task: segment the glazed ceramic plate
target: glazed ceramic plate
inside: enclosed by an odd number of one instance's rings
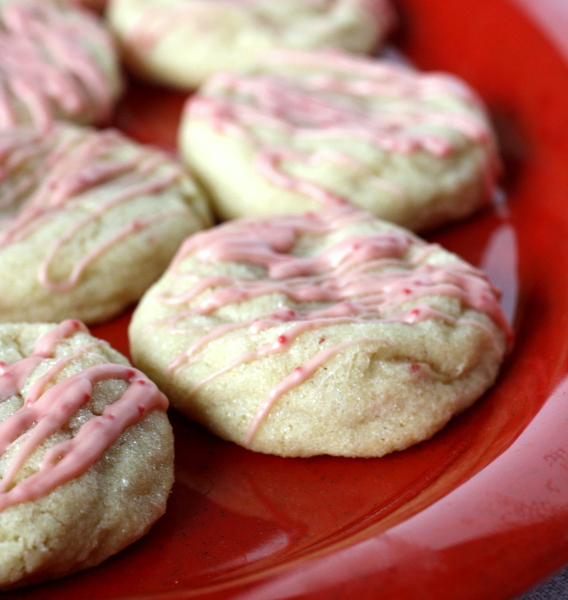
[[[471,219],[429,236],[486,270],[503,292],[503,304],[517,331],[516,345],[493,390],[431,440],[381,459],[360,460],[335,458],[287,459],[254,454],[220,440],[172,413],[177,442],[177,477],[167,513],[145,538],[96,569],[60,581],[6,594],[2,598],[171,600],[196,599],[280,600],[294,598],[336,600],[347,598],[501,600],[520,593],[568,561],[568,100],[568,47],[561,47],[563,32],[568,31],[568,5],[562,0],[400,0],[400,28],[392,43],[420,68],[448,70],[461,76],[477,89],[490,108],[501,143],[504,166],[501,193],[495,205]],[[117,115],[117,125],[139,139],[175,150],[175,130],[184,96],[133,85]],[[127,353],[126,330],[129,314],[94,331]]]

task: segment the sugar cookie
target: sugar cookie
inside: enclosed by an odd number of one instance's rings
[[[378,456],[405,448],[434,434],[455,414],[470,406],[494,381],[512,334],[499,306],[498,294],[480,271],[436,245],[425,243],[408,231],[352,208],[334,209],[312,213],[236,220],[187,238],[166,274],[150,289],[136,309],[129,329],[133,360],[168,396],[173,406],[222,437],[254,450],[285,456],[335,455],[352,456]]]
[[[213,77],[186,105],[179,133],[181,154],[210,193],[216,211],[224,219],[265,214],[322,209],[348,201],[383,218],[415,230],[425,230],[468,215],[490,198],[499,164],[492,131],[482,106],[466,85],[446,74],[423,74],[401,64],[329,52],[306,53],[274,52],[246,73],[223,73]]]
[[[2,187],[0,209],[0,321],[58,321],[72,316],[91,323],[109,318],[137,299],[165,268],[185,237],[210,223],[208,208],[201,194],[179,164],[159,150],[135,143],[114,130],[97,131],[65,124],[58,124],[46,132],[40,133],[30,127],[0,131],[0,156]]]
[[[30,122],[41,128],[47,127],[56,119],[68,120],[80,124],[102,124],[109,121],[115,104],[122,91],[122,79],[114,42],[98,17],[67,2],[54,0],[0,0],[0,44],[2,56],[0,63],[0,129]]]
[[[91,336],[80,322],[69,320],[58,324],[0,324],[0,568],[0,588],[4,589],[59,577],[96,565],[142,536],[163,513],[173,480],[173,434],[166,415],[167,399],[145,375],[130,366],[127,360],[104,342]]]
[[[136,74],[152,81],[184,89],[193,89],[218,70],[242,68],[273,48],[288,48],[302,50],[326,47],[333,47],[356,53],[368,53],[384,38],[393,21],[393,12],[388,0],[256,0],[111,0],[108,6],[107,15],[109,23],[121,44],[125,63]]]

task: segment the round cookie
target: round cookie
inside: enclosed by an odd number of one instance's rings
[[[114,130],[98,131],[60,123],[41,133],[28,126],[0,132],[0,174],[3,190],[0,205],[0,321],[57,321],[71,316],[91,323],[108,319],[139,298],[149,285],[159,277],[186,236],[211,223],[207,204],[193,182],[178,163],[157,149],[133,142]]]
[[[333,47],[356,53],[365,53],[374,49],[385,36],[393,21],[393,12],[388,0],[252,0],[112,0],[108,3],[107,18],[121,45],[125,63],[131,71],[148,80],[182,89],[195,89],[208,77],[217,71],[245,67],[268,51],[277,48],[304,50],[327,47]]]
[[[122,91],[122,80],[114,42],[98,17],[63,0],[0,0],[0,44],[2,48],[2,60],[0,64],[0,129],[24,123],[31,123],[40,128],[48,127],[56,118],[80,124],[103,124],[109,121],[115,104]]]
[[[162,278],[146,293],[134,313],[129,332],[133,361],[167,394],[173,406],[222,437],[256,451],[286,456],[336,455],[351,456],[378,456],[405,448],[434,434],[455,414],[470,406],[494,381],[512,334],[499,306],[498,294],[480,271],[436,245],[427,244],[408,231],[349,207],[311,213],[235,220],[188,238]]]
[[[163,513],[173,481],[173,435],[166,413],[167,399],[145,375],[130,366],[127,360],[101,340],[92,337],[80,322],[69,320],[58,324],[0,324],[0,538],[0,590],[56,578],[96,565],[142,536]]]
[[[302,53],[281,51],[270,54],[256,66],[243,73],[221,73],[211,78],[186,104],[180,128],[179,143],[183,158],[210,194],[215,209],[223,219],[277,213],[324,209],[349,202],[382,218],[415,230],[425,230],[468,215],[490,199],[499,164],[490,123],[478,99],[462,82],[446,74],[424,74],[392,61],[349,56],[335,52]]]

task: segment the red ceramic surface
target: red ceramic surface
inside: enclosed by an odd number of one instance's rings
[[[400,0],[401,25],[393,42],[421,68],[448,70],[465,78],[486,99],[499,134],[505,167],[502,183],[507,207],[489,209],[464,222],[429,236],[484,268],[504,292],[504,307],[514,322],[518,341],[493,390],[434,438],[411,449],[379,459],[359,460],[322,457],[305,460],[256,455],[219,440],[182,418],[172,414],[177,440],[177,479],[166,516],[140,541],[98,568],[61,581],[5,594],[2,598],[175,600],[190,599],[282,600],[292,598],[335,600],[347,598],[502,600],[521,592],[568,561],[568,206],[568,45],[562,48],[562,24],[568,24],[568,4],[563,0]],[[173,149],[182,96],[134,86],[119,111],[116,123],[135,137]],[[127,315],[93,330],[127,352]]]

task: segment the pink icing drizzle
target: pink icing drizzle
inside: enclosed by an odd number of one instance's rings
[[[16,441],[21,440],[21,445],[15,453],[0,483],[0,510],[18,503],[34,500],[47,494],[58,486],[84,473],[118,438],[125,429],[141,420],[145,415],[154,410],[166,411],[168,404],[167,399],[143,373],[129,366],[107,363],[93,366],[56,383],[55,379],[70,358],[65,357],[56,361],[45,374],[32,385],[22,407],[0,424],[0,452],[5,453]],[[53,434],[60,430],[74,413],[91,398],[95,383],[110,379],[123,380],[128,386],[120,399],[106,407],[101,415],[92,418],[81,426],[75,437],[56,443],[47,450],[37,472],[14,484],[14,477],[30,455]],[[38,340],[31,356],[10,364],[0,363],[0,402],[21,393],[26,381],[38,365],[47,359],[52,359],[56,346],[62,341],[80,331],[88,331],[83,324],[75,320],[66,320]]]
[[[257,148],[254,164],[261,175],[275,186],[294,191],[326,206],[345,203],[345,198],[318,185],[285,173],[282,163],[324,162],[343,163],[362,172],[368,171],[369,167],[343,152],[323,153],[317,150],[300,150],[263,140],[258,132],[262,128],[283,132],[291,140],[301,141],[339,139],[354,139],[367,142],[388,152],[407,154],[422,150],[441,158],[451,155],[457,147],[450,135],[433,131],[432,127],[441,127],[459,133],[471,142],[486,148],[486,162],[482,170],[486,186],[491,189],[499,168],[499,160],[488,124],[474,111],[482,109],[480,101],[467,87],[456,79],[442,74],[420,74],[408,68],[383,61],[354,57],[338,52],[319,52],[307,53],[282,50],[266,54],[261,62],[271,65],[299,66],[303,69],[313,68],[323,73],[291,77],[285,75],[221,73],[210,78],[205,89],[188,100],[184,111],[190,119],[206,119],[216,132],[234,136],[243,136]],[[452,97],[472,107],[468,113],[435,108],[435,101],[441,97]],[[382,184],[396,195],[403,195],[402,190],[385,180]],[[362,105],[361,100],[383,98],[383,103]]]
[[[395,322],[412,325],[428,319],[437,319],[455,326],[457,320],[430,305],[428,297],[445,296],[457,298],[463,305],[489,315],[511,344],[513,334],[499,306],[499,293],[479,270],[459,260],[441,264],[424,262],[437,248],[398,228],[349,236],[332,244],[316,256],[302,257],[292,254],[301,235],[326,236],[358,222],[363,223],[372,218],[367,214],[347,207],[305,215],[283,215],[276,219],[242,219],[193,235],[183,244],[170,269],[174,277],[192,277],[186,290],[177,295],[160,296],[159,301],[179,308],[175,315],[162,321],[161,325],[171,324],[170,333],[184,333],[183,319],[195,315],[207,315],[234,303],[268,294],[282,294],[293,303],[317,303],[300,311],[286,306],[257,319],[212,325],[169,365],[168,374],[173,377],[180,367],[195,362],[208,344],[239,329],[248,329],[251,334],[273,327],[279,327],[280,333],[271,341],[238,357],[194,385],[191,394],[222,373],[267,355],[285,351],[303,332],[336,324],[374,322]],[[262,422],[278,398],[309,377],[331,357],[350,345],[357,343],[386,342],[375,338],[360,338],[319,349],[306,365],[302,365],[271,390],[252,422],[245,443],[250,443]],[[263,268],[266,274],[264,280],[214,275],[196,280],[193,272],[183,275],[183,260],[192,255],[201,263],[224,261],[247,263]],[[460,318],[461,322],[475,326],[486,332],[498,353],[501,347],[489,328],[471,318]]]
[[[287,392],[305,381],[330,358],[344,349],[353,345],[386,341],[379,338],[367,338],[363,337],[346,341],[330,347],[325,350],[318,353],[303,365],[297,367],[278,384],[269,391],[265,402],[255,416],[248,430],[244,440],[246,444],[250,444],[262,423],[268,415],[269,412],[279,398]]]
[[[63,236],[53,240],[39,269],[38,278],[41,285],[54,292],[65,292],[77,285],[84,271],[108,249],[128,236],[141,231],[162,220],[186,213],[185,209],[177,211],[168,210],[130,222],[88,251],[72,269],[65,281],[53,281],[49,273],[59,254],[67,243],[85,227],[94,222],[108,212],[140,196],[159,193],[176,183],[182,176],[182,168],[156,149],[132,144],[114,130],[97,132],[56,126],[46,134],[13,135],[6,133],[0,141],[0,153],[6,157],[4,178],[10,177],[10,172],[29,161],[34,166],[22,177],[0,207],[6,210],[8,215],[0,223],[0,248],[20,242],[60,212],[78,210],[90,194],[101,194],[96,199],[97,206],[86,211],[84,216],[78,218]],[[130,144],[132,151],[121,157],[116,152]]]
[[[19,123],[17,104],[22,103],[26,108],[34,124],[42,129],[51,125],[58,111],[54,107],[55,102],[70,118],[79,117],[86,111],[93,116],[93,122],[104,122],[110,117],[115,95],[95,59],[85,50],[91,45],[102,47],[108,52],[112,51],[111,39],[96,19],[74,8],[58,7],[57,3],[43,0],[27,0],[21,3],[14,1],[2,7],[0,13],[0,52],[2,56],[0,67],[0,127],[8,127]]]

